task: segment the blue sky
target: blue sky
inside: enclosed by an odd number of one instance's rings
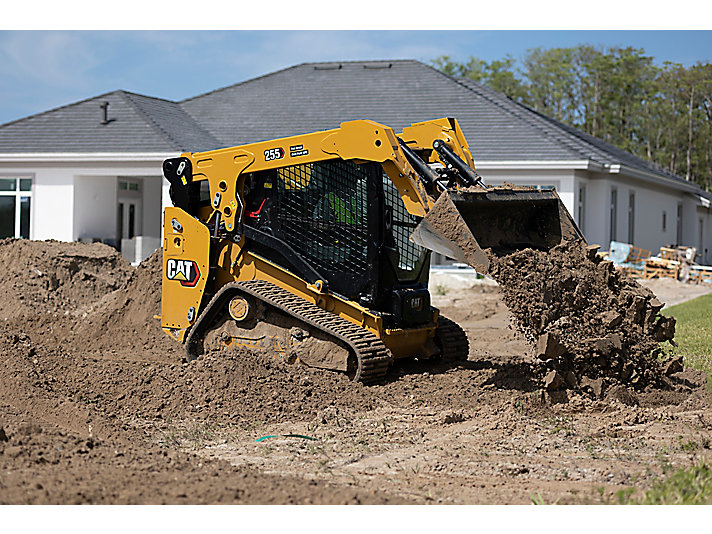
[[[117,89],[121,89],[157,97],[179,100],[304,62],[317,61],[377,59],[415,59],[428,62],[442,54],[464,61],[471,55],[487,60],[502,58],[508,54],[518,59],[529,49],[576,46],[583,43],[606,46],[631,46],[643,49],[659,63],[671,61],[689,65],[712,60],[712,31],[595,31],[591,30],[561,31],[507,31],[484,29],[461,31],[374,31],[343,30],[295,31],[288,30],[240,31],[30,31],[10,30],[0,31],[0,124]]]

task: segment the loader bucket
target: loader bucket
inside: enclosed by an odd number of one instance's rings
[[[548,250],[565,241],[584,239],[579,230],[555,191],[525,188],[495,187],[472,191],[450,191],[442,193],[424,219],[420,222],[411,236],[411,240],[420,245],[471,266],[481,273],[486,274],[489,268],[489,261],[485,249],[491,249],[491,253],[500,256],[525,248]]]

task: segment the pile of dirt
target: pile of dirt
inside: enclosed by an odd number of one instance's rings
[[[175,356],[182,350],[179,344],[167,336],[160,328],[160,320],[153,318],[161,314],[162,249],[158,249],[154,253],[135,268],[118,290],[107,294],[97,301],[78,327],[75,333],[75,342],[91,344],[98,349],[104,350],[118,347],[124,350],[142,351],[150,359],[162,359],[167,355]]]
[[[134,353],[144,359],[181,361],[182,348],[161,330],[159,321],[153,317],[160,314],[161,290],[162,250],[158,249],[135,269],[115,249],[100,243],[92,244],[6,239],[0,241],[0,266],[5,274],[0,283],[0,292],[6,296],[0,303],[0,317],[22,331],[27,332],[37,343],[63,345],[69,350],[96,353],[111,352]]]
[[[640,389],[646,386],[666,387],[665,370],[656,357],[660,354],[659,343],[674,338],[675,319],[659,315],[663,305],[650,290],[639,285],[628,275],[614,269],[613,264],[596,256],[594,247],[588,247],[582,242],[568,242],[555,247],[548,252],[526,249],[499,257],[488,251],[491,263],[490,274],[500,285],[505,303],[513,314],[516,326],[536,347],[536,356],[544,363],[545,385],[549,390],[578,389],[588,390],[599,396],[611,385],[620,383]]]
[[[54,241],[37,242],[19,239],[2,239],[0,243],[0,270],[3,274],[0,284],[4,298],[0,302],[0,317],[5,318],[26,314],[61,313],[69,312],[74,315],[82,315],[87,308],[110,292],[120,288],[132,273],[133,268],[116,250],[102,243],[69,243]]]

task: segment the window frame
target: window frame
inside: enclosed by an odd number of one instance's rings
[[[30,203],[29,212],[29,218],[27,232],[27,239],[31,239],[33,201],[32,203],[34,183],[34,177],[25,175],[0,175],[0,180],[15,180],[15,190],[0,190],[0,197],[15,197],[14,231],[13,238],[25,238],[21,235],[22,225],[22,198],[28,198]],[[29,190],[22,190],[22,182],[29,179],[30,183]]]
[[[619,191],[615,187],[611,189],[610,193],[609,208],[609,233],[610,241],[617,241],[617,229],[618,207],[618,197],[617,192]]]
[[[577,203],[577,209],[578,225],[581,232],[585,234],[585,220],[586,212],[585,208],[586,200],[586,184],[579,184],[578,188]]]

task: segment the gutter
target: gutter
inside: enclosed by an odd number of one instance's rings
[[[19,163],[50,162],[123,162],[161,162],[166,159],[180,156],[180,152],[143,152],[139,153],[123,152],[91,152],[89,153],[0,153],[0,162]]]
[[[479,170],[579,170],[598,170],[603,168],[590,160],[553,160],[549,161],[535,160],[512,160],[508,161],[496,160],[479,160],[475,157],[475,167]]]
[[[552,160],[548,161],[536,160],[512,160],[508,161],[496,160],[475,160],[476,167],[479,171],[492,170],[584,170],[603,173],[623,175],[670,188],[680,190],[700,196],[701,188],[693,182],[675,180],[650,172],[619,164],[601,164],[588,159],[586,160]]]
[[[692,181],[681,181],[663,177],[654,173],[633,168],[619,164],[606,166],[609,174],[619,174],[628,176],[661,185],[699,195],[702,189]]]

